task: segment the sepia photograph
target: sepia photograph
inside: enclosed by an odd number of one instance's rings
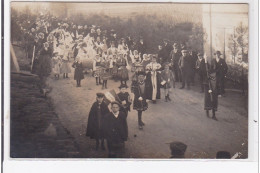
[[[249,62],[254,58],[248,53],[252,47],[249,42],[249,3],[219,3],[129,2],[42,2],[28,1],[24,2],[10,1],[10,7],[10,152],[8,156],[12,159],[27,158],[66,158],[115,159],[232,159],[245,160],[249,158]]]

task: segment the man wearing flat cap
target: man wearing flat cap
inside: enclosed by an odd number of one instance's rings
[[[106,113],[104,127],[105,137],[107,141],[107,144],[109,152],[108,157],[110,158],[114,158],[123,157],[124,151],[124,142],[127,141],[127,137],[128,135],[126,115],[124,112],[120,111],[119,112],[120,106],[121,105],[117,102],[115,101],[111,103],[111,109],[112,111],[107,114]]]
[[[187,50],[183,49],[185,50],[180,51],[182,52],[182,55],[180,59],[178,64],[181,71],[182,79],[182,86],[179,88],[182,89],[186,86],[184,85],[187,84],[187,89],[190,89],[190,84],[191,68],[191,59],[189,55]]]
[[[221,96],[224,94],[225,94],[225,88],[224,83],[225,85],[225,79],[228,69],[228,67],[224,59],[221,58],[221,54],[222,55],[220,51],[217,51],[214,53],[215,57],[212,61],[211,65],[211,69],[215,71],[216,73],[216,79],[217,93],[220,97]]]
[[[185,154],[187,147],[187,145],[181,142],[172,142],[171,144],[170,142],[171,157],[169,158],[185,158]]]
[[[101,146],[102,150],[105,150],[104,141],[104,126],[105,120],[104,122],[105,115],[109,113],[109,110],[107,105],[105,104],[104,99],[104,94],[102,93],[97,93],[96,102],[94,102],[90,110],[88,120],[86,135],[87,136],[91,138],[96,140],[96,150],[100,149],[99,148],[100,139],[101,141]]]
[[[174,43],[173,45],[173,49],[170,54],[171,69],[173,72],[175,76],[175,79],[177,82],[181,82],[181,74],[178,64],[179,60],[182,55],[180,51],[179,50],[177,43]]]

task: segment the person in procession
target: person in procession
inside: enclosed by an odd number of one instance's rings
[[[105,104],[104,99],[104,94],[102,93],[97,93],[96,96],[96,100],[93,104],[90,110],[88,118],[87,130],[86,131],[86,136],[90,137],[91,139],[95,139],[96,141],[96,148],[94,149],[98,150],[99,148],[100,142],[101,144],[101,149],[104,150],[105,150],[104,139],[104,131],[105,115],[109,113],[109,110],[107,105]]]
[[[104,132],[105,138],[107,142],[108,152],[108,157],[110,158],[114,158],[123,157],[125,145],[125,141],[127,141],[128,132],[127,127],[127,123],[126,116],[125,112],[120,111],[120,104],[115,101],[111,103],[111,109],[112,111],[105,115],[104,124]]]
[[[221,54],[222,55],[220,51],[217,51],[214,53],[215,57],[212,61],[211,65],[214,70],[215,68],[216,74],[217,90],[219,97],[224,96],[225,92],[225,80],[228,69],[228,67],[224,59],[221,58]]]
[[[140,130],[142,130],[145,124],[142,120],[142,116],[143,112],[147,110],[148,108],[148,104],[146,101],[146,92],[147,88],[145,82],[145,73],[144,71],[140,71],[136,74],[138,79],[137,81],[133,81],[132,84],[131,89],[132,87],[132,91],[134,94],[133,109],[137,111],[138,115],[138,125]]]
[[[76,87],[81,87],[81,80],[84,79],[83,68],[82,62],[81,62],[79,58],[76,59],[76,60],[72,65],[73,68],[75,68],[74,75],[74,81],[75,79],[77,84]]]
[[[94,72],[93,76],[95,77],[96,81],[96,85],[97,85],[101,84],[101,80],[100,75],[102,70],[101,63],[102,57],[101,59],[100,54],[96,53],[96,55],[93,61],[93,72]]]
[[[116,61],[116,65],[118,68],[118,76],[121,82],[122,85],[124,83],[127,87],[127,81],[129,80],[128,71],[126,67],[127,67],[127,61],[123,54],[123,52],[119,52],[118,55],[119,55],[119,59]]]
[[[175,78],[173,72],[168,68],[170,67],[170,63],[166,63],[164,67],[164,69],[161,73],[161,82],[162,80],[161,85],[163,86],[164,90],[165,98],[165,102],[170,101],[171,101],[170,94],[169,92],[172,87],[175,88]]]
[[[153,103],[156,104],[156,99],[160,99],[160,82],[161,78],[160,76],[161,64],[157,63],[157,59],[155,55],[154,57],[153,55],[151,63],[147,64],[146,69],[147,73],[146,78],[147,91],[146,92],[147,96],[146,97],[147,99],[152,100]]]

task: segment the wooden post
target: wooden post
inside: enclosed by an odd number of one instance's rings
[[[12,61],[10,62],[13,63],[15,69],[13,69],[17,72],[20,72],[20,70],[16,55],[15,54],[12,44],[10,44],[10,48],[11,56],[12,60],[11,58]],[[11,70],[12,72],[12,69]]]

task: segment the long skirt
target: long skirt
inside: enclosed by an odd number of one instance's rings
[[[118,70],[118,75],[119,79],[125,81],[129,80],[128,71],[125,66],[121,66]]]
[[[114,77],[118,77],[118,67],[114,66],[112,69],[112,76]]]
[[[68,61],[63,61],[61,66],[60,71],[62,73],[71,73],[71,69]]]
[[[56,76],[56,74],[60,74],[61,72],[60,67],[60,63],[59,65],[58,63],[54,65],[53,70],[53,72]]]
[[[97,66],[95,71],[94,72],[94,77],[100,77],[102,71],[102,67],[98,66]]]
[[[110,77],[109,69],[103,68],[102,68],[100,76],[102,80],[108,80]]]
[[[218,97],[216,89],[215,91],[214,89],[212,93],[212,97],[211,99],[211,94],[209,92],[209,87],[206,83],[204,86],[204,110],[213,110],[217,111],[218,105]]]

